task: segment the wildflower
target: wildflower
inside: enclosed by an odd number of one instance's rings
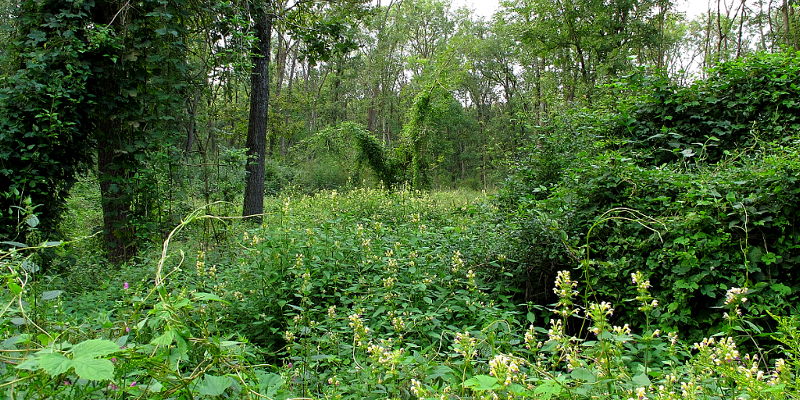
[[[362,346],[364,343],[370,331],[369,327],[365,326],[359,314],[352,314],[348,317],[350,321],[349,326],[353,329],[354,337],[354,341],[357,346]]]
[[[462,333],[456,333],[455,340],[455,351],[459,354],[466,358],[471,358],[477,355],[476,344],[477,344],[477,340],[471,336],[469,332]]]
[[[129,387],[133,387],[137,386],[138,382],[137,384],[137,381],[133,381],[129,386]]]
[[[573,309],[573,298],[579,293],[575,289],[577,286],[577,282],[572,280],[568,270],[558,271],[555,283],[554,292],[558,297],[559,299],[556,305],[557,309],[556,313],[565,318],[576,313],[578,309]]]
[[[746,303],[748,299],[744,296],[750,291],[746,288],[737,288],[735,287],[727,290],[726,294],[725,305],[730,305],[736,302],[737,300],[742,303]]]
[[[418,397],[422,397],[423,390],[422,385],[420,381],[416,379],[412,379],[411,382],[411,386],[410,390],[412,394]]]
[[[124,290],[128,290],[129,288],[129,284],[128,282],[124,282],[123,284],[123,288]]]
[[[110,383],[108,386],[109,389],[112,390],[117,390],[118,388],[118,386],[113,383]]]
[[[564,339],[564,330],[563,325],[561,320],[550,319],[551,327],[548,331],[548,336],[549,340],[559,342]]]
[[[677,332],[673,332],[668,332],[667,335],[671,345],[674,346],[677,344],[678,340],[678,336]]]
[[[465,264],[460,251],[456,250],[453,255],[452,258],[452,272],[457,272],[461,270],[464,266]]]
[[[397,316],[392,318],[391,323],[393,328],[397,331],[401,331],[405,330],[405,322],[401,316]]]
[[[532,350],[536,341],[536,335],[535,328],[533,324],[531,324],[525,333],[524,338],[525,347],[529,350]],[[538,347],[538,343],[536,347]]]
[[[631,274],[631,281],[636,287],[637,295],[636,300],[640,302],[640,306],[638,309],[643,312],[649,312],[658,306],[658,301],[652,298],[649,291],[651,287],[650,281],[644,278],[644,276],[639,270]]]
[[[490,368],[490,375],[496,378],[505,386],[510,385],[516,381],[520,382],[527,378],[520,374],[519,362],[518,359],[502,354],[498,354],[489,362]]]
[[[388,289],[392,288],[395,284],[397,281],[397,279],[393,277],[383,278],[383,286]]]

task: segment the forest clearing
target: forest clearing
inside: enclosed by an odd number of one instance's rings
[[[683,3],[666,0],[502,0],[489,18],[444,0],[259,0],[205,1],[5,0],[0,3],[0,272],[0,393],[7,399],[800,399],[800,4],[796,1],[713,0],[690,17]]]

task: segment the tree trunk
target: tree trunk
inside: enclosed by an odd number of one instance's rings
[[[103,235],[105,247],[109,258],[113,263],[120,263],[126,261],[135,254],[135,245],[134,230],[132,225],[130,184],[131,175],[126,167],[127,161],[120,159],[127,156],[119,151],[121,147],[120,138],[126,136],[121,132],[116,120],[104,119],[98,126],[99,133],[97,142],[98,154],[98,177],[100,189],[103,218]]]
[[[98,113],[105,115],[97,118],[93,134],[96,139],[98,174],[103,220],[103,234],[104,244],[109,260],[116,264],[126,261],[135,254],[136,244],[132,219],[133,190],[131,180],[133,174],[132,169],[135,163],[130,153],[124,150],[132,132],[125,132],[114,103],[107,102],[98,104]],[[112,96],[121,92],[119,76],[124,76],[123,65],[114,63],[103,57],[93,60],[94,67],[104,73],[94,74],[88,85],[92,92]],[[120,5],[112,1],[100,1],[93,11],[93,21],[97,24],[110,24],[119,9]]]
[[[267,0],[262,4],[254,6],[253,13],[255,20],[255,33],[256,37],[255,48],[253,52],[253,68],[251,76],[251,87],[250,108],[246,149],[248,160],[246,167],[246,184],[244,196],[243,216],[251,216],[262,214],[263,210],[266,149],[267,123],[269,96],[269,72],[270,50],[272,27],[272,0]],[[260,222],[262,218],[257,215],[254,219]]]

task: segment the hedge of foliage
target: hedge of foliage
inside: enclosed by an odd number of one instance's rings
[[[757,315],[792,311],[800,289],[800,232],[798,228],[800,189],[796,183],[800,172],[799,76],[798,54],[761,55],[721,66],[709,79],[683,89],[660,82],[643,88],[646,95],[637,103],[613,110],[577,112],[553,122],[538,142],[526,149],[515,174],[499,197],[501,221],[510,228],[508,253],[518,264],[517,278],[529,297],[546,303],[553,300],[550,286],[556,270],[579,269],[597,293],[605,298],[622,299],[632,295],[621,279],[638,269],[653,277],[654,294],[666,303],[658,319],[663,326],[690,328],[697,334],[723,321],[721,307],[727,289],[748,286],[758,305],[752,311]]]

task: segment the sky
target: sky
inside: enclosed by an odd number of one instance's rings
[[[453,7],[458,7],[465,6],[476,11],[476,13],[486,18],[490,18],[494,12],[499,6],[499,0],[452,0]],[[677,9],[687,13],[687,17],[690,19],[706,11],[708,3],[708,0],[677,0],[676,3]]]

